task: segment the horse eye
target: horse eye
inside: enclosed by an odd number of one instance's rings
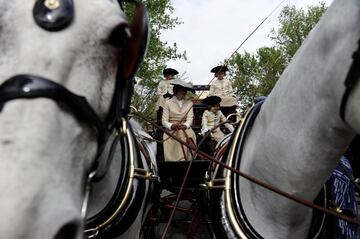
[[[125,24],[121,24],[117,26],[116,26],[110,34],[108,40],[108,42],[112,45],[116,47],[122,47],[126,39],[130,36],[130,32],[128,26]]]

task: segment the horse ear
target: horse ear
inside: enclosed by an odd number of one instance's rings
[[[144,5],[138,2],[132,1],[128,1],[135,3],[136,7],[135,10],[134,19],[130,27],[130,36],[126,41],[121,53],[122,55],[119,61],[118,70],[118,79],[120,78],[128,80],[131,80],[134,76],[138,67],[142,61],[144,57],[147,48],[149,36],[149,17],[146,9]]]
[[[109,113],[107,119],[107,123],[110,127],[114,127],[119,122],[120,118],[127,115],[130,110],[131,99],[133,94],[134,83],[133,79],[138,68],[144,57],[147,48],[149,36],[149,17],[146,9],[144,5],[138,2],[132,1],[127,1],[130,2],[135,3],[135,10],[134,19],[129,28],[129,37],[123,37],[126,41],[122,43],[118,36],[126,32],[120,25],[118,29],[114,29],[112,41],[116,44],[121,44],[120,50],[119,54],[120,54],[116,76],[115,91]]]

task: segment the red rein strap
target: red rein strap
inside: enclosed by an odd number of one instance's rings
[[[335,211],[330,209],[324,208],[304,199],[294,196],[275,187],[267,183],[261,181],[253,177],[231,167],[209,155],[199,150],[198,148],[188,144],[177,137],[172,136],[175,140],[191,149],[195,151],[200,155],[206,158],[211,161],[220,165],[234,173],[239,175],[258,185],[263,187],[269,190],[301,204],[310,208],[315,209],[327,214],[343,220],[353,224],[360,225],[360,221],[341,214]],[[157,128],[163,131],[168,135],[171,136],[168,132],[163,130],[162,128],[150,121],[139,113],[137,112],[133,114],[150,123]]]

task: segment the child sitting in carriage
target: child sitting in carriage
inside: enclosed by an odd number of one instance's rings
[[[221,98],[217,96],[209,96],[201,101],[209,107],[204,112],[202,116],[202,126],[201,133],[204,137],[209,130],[210,132],[210,142],[208,141],[210,145],[211,151],[214,151],[215,145],[218,142],[225,136],[218,125],[225,122],[227,120],[223,113],[220,110],[220,106]],[[234,130],[233,126],[229,123],[225,123],[225,127],[231,132],[235,131]]]

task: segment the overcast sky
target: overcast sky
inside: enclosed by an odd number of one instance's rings
[[[213,77],[209,70],[230,56],[247,36],[284,0],[170,0],[174,10],[173,17],[177,17],[184,23],[168,31],[164,31],[162,35],[162,39],[171,45],[176,42],[180,53],[186,50],[188,61],[180,60],[168,62],[167,66],[175,68],[182,74],[184,74],[186,80],[190,81],[194,84],[208,84]],[[282,4],[264,23],[243,46],[238,52],[254,52],[260,47],[274,45],[269,36],[270,30],[278,25],[278,16],[283,6],[290,5],[294,5],[298,8],[302,8],[306,9],[307,6],[318,4],[320,0],[285,0]],[[330,4],[333,0],[325,0],[326,5]]]

